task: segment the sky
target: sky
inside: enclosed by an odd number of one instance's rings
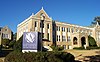
[[[33,13],[35,14],[43,7],[47,14],[54,20],[67,23],[80,25],[83,26],[89,26],[93,20],[95,18],[93,17],[100,16],[100,0],[0,0],[0,27],[8,26],[14,33],[17,32],[17,25],[23,21],[27,18]]]

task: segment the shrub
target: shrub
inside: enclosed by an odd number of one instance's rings
[[[86,48],[82,47],[75,47],[72,49],[80,50],[84,50]]]
[[[8,48],[10,41],[9,39],[3,39],[2,41],[2,45],[4,48]]]
[[[96,42],[94,38],[90,36],[88,36],[89,46],[97,46]]]
[[[100,49],[100,47],[87,47],[87,50],[94,49]]]
[[[13,48],[14,44],[16,41],[12,41],[9,43],[9,47],[12,48]]]
[[[52,46],[50,47],[54,50],[52,51],[60,51],[64,50],[64,47],[62,47]]]
[[[39,52],[35,53],[37,52],[32,53],[32,52],[27,53],[17,52],[15,51],[9,54],[5,57],[5,62],[73,62],[74,60],[74,56],[72,54],[63,52]]]

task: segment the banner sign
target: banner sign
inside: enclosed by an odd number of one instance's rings
[[[38,32],[24,32],[23,35],[23,41],[22,46],[22,50],[37,50],[38,48]]]

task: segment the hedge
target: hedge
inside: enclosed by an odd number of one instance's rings
[[[74,56],[72,54],[63,52],[39,52],[35,53],[34,51],[34,53],[30,52],[29,53],[25,53],[14,51],[12,52],[6,56],[4,62],[74,62]]]
[[[96,49],[100,49],[100,47],[94,46],[96,47],[93,47],[89,46],[91,47],[86,47],[86,49],[83,47],[75,47],[72,49],[81,50],[87,50]]]

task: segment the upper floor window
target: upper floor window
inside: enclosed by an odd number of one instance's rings
[[[63,29],[65,33],[65,26]]]
[[[45,20],[45,15],[42,13],[40,14],[41,20]]]
[[[70,28],[67,28],[67,32],[70,32]]]
[[[65,32],[65,27],[62,27],[62,31]]]
[[[47,24],[47,28],[49,29],[49,24]]]
[[[35,27],[37,27],[37,22],[35,20]]]
[[[60,27],[59,26],[56,27],[58,32],[59,30],[60,32]]]
[[[40,29],[41,27],[44,28],[44,22],[43,25],[40,21]]]
[[[72,30],[72,34],[74,32],[74,28],[72,28],[71,32]]]
[[[7,29],[4,30],[7,31]]]

